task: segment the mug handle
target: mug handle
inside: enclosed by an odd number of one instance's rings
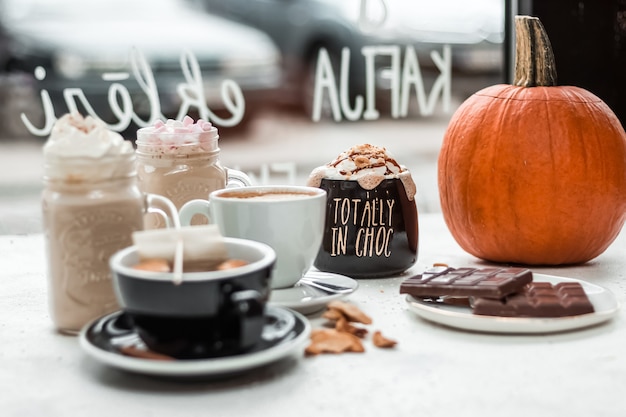
[[[236,188],[253,185],[252,184],[250,177],[246,174],[241,171],[233,169],[227,168],[227,183],[226,188]]]
[[[148,213],[154,213],[163,217],[165,221],[166,227],[174,227],[178,229],[182,226],[181,225],[175,205],[168,198],[155,194],[149,193],[145,193],[145,204]]]
[[[183,205],[178,213],[177,221],[179,219],[180,224],[184,226],[189,226],[194,215],[199,214],[204,216],[208,219],[209,223],[213,223],[210,217],[210,201],[202,199],[195,199],[189,201]]]
[[[264,311],[264,298],[260,292],[252,289],[234,292],[230,295],[230,299],[233,305],[234,313],[239,316],[241,327],[240,325],[241,347],[248,347],[254,345],[258,340],[258,334],[262,333],[265,322]]]

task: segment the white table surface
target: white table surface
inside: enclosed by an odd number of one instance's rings
[[[347,416],[626,416],[626,311],[622,308],[615,319],[600,326],[566,333],[543,335],[499,335],[465,332],[436,325],[421,319],[408,309],[404,296],[398,290],[403,277],[359,281],[360,288],[347,299],[360,307],[374,319],[371,329],[381,329],[383,333],[399,342],[393,350],[376,349],[367,341],[365,353],[291,358],[232,379],[217,381],[187,381],[167,380],[124,372],[99,363],[83,353],[76,337],[60,335],[54,331],[47,310],[44,248],[42,235],[0,236],[0,416],[168,416]],[[559,268],[533,268],[534,272],[583,279],[611,290],[622,305],[626,298],[626,230],[605,253],[584,266]],[[444,262],[456,267],[485,264],[458,248],[439,214],[420,215],[420,248],[416,272],[435,262]],[[323,319],[310,315],[312,327],[321,327]]]

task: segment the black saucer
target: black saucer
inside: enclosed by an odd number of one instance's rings
[[[265,323],[261,340],[250,349],[244,352],[232,355],[217,357],[185,359],[159,360],[125,355],[120,351],[129,345],[139,350],[146,349],[142,341],[133,328],[127,316],[121,311],[102,317],[84,327],[80,335],[81,347],[92,357],[106,364],[125,370],[147,374],[172,376],[217,375],[240,372],[272,362],[292,354],[301,354],[308,341],[311,328],[308,320],[298,313],[289,309],[275,306],[266,306]]]

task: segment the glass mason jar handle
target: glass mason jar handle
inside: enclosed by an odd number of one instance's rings
[[[250,177],[241,171],[233,169],[227,168],[227,181],[226,188],[236,188],[253,185],[252,184]]]
[[[145,200],[148,213],[154,213],[163,217],[168,228],[173,226],[178,230],[181,226],[181,225],[176,208],[172,202],[167,198],[156,194],[146,193],[145,196]]]

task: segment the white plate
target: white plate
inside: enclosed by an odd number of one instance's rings
[[[139,338],[133,330],[124,325],[114,326],[109,325],[114,321],[121,320],[122,312],[113,313],[96,320],[82,329],[79,338],[81,347],[91,357],[110,366],[135,373],[172,377],[223,377],[241,374],[249,370],[274,362],[292,355],[302,355],[309,338],[311,328],[307,319],[298,313],[287,309],[267,306],[266,313],[269,322],[264,329],[264,340],[248,352],[236,355],[215,358],[166,361],[131,357],[121,354],[112,339],[121,340],[126,344],[135,345]],[[274,338],[279,326],[291,326],[282,329],[283,333],[279,338]],[[274,323],[269,324],[271,316]],[[281,320],[278,325],[275,319]]]
[[[351,278],[337,274],[311,270],[304,276],[320,281],[349,288],[349,292],[339,293],[333,293],[299,282],[293,287],[281,289],[272,289],[268,304],[289,308],[297,311],[305,315],[312,314],[321,310],[331,301],[345,297],[354,292],[358,287],[358,282]]]
[[[619,305],[614,295],[608,290],[600,286],[576,279],[539,274],[534,274],[534,282],[549,282],[553,284],[561,282],[579,282],[583,287],[594,308],[594,313],[566,317],[550,318],[496,317],[492,316],[474,315],[469,307],[441,304],[437,304],[408,295],[406,301],[411,310],[423,318],[447,326],[467,330],[494,333],[515,333],[519,334],[546,333],[558,332],[582,328],[598,324],[613,318],[618,311]]]

